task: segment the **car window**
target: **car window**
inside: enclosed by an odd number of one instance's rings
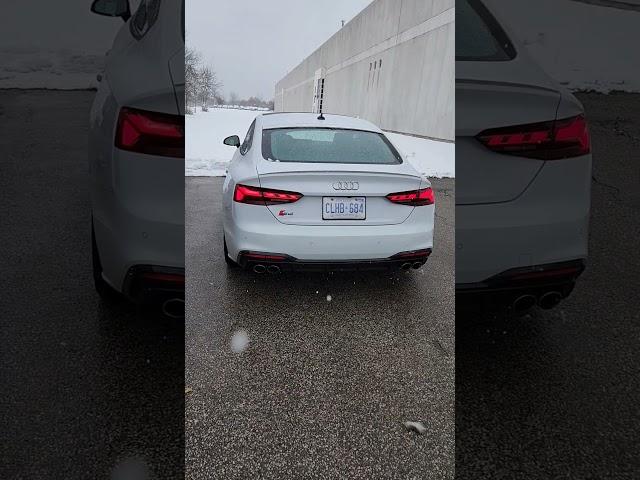
[[[135,13],[130,20],[130,30],[132,35],[139,40],[153,27],[157,20],[160,7],[160,0],[142,0]]]
[[[516,53],[512,44],[493,16],[479,0],[458,0],[456,4],[456,61],[505,61],[513,59]]]
[[[250,150],[252,145],[253,137],[255,126],[255,120],[254,120],[249,128],[243,143],[240,148],[240,152],[243,156],[244,155]]]
[[[312,163],[342,163],[365,164],[402,164],[402,158],[384,135],[375,132],[343,129],[315,128],[280,128],[263,130],[262,139],[262,153],[264,158],[270,161]]]

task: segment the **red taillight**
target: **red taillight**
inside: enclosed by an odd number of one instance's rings
[[[386,198],[393,203],[414,206],[422,206],[434,204],[435,200],[433,191],[431,187],[412,191],[388,194]]]
[[[500,153],[547,160],[561,159],[590,154],[590,138],[586,118],[582,115],[571,118],[547,122],[486,130],[477,136],[478,140],[490,149]]]
[[[115,147],[125,150],[154,155],[184,158],[184,117],[179,115],[173,115],[127,108],[122,108],[119,115],[115,140]]]
[[[292,203],[297,201],[303,197],[302,194],[294,192],[284,191],[248,186],[239,184],[235,186],[234,197],[234,201],[241,203],[260,205],[268,205]]]

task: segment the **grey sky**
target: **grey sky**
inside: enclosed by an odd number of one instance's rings
[[[232,90],[244,98],[259,94],[265,99],[273,99],[275,83],[338,30],[342,19],[348,21],[368,5],[372,0],[216,0],[186,0],[186,17],[187,43],[201,52],[204,60],[214,68],[224,85],[223,93],[227,96]]]

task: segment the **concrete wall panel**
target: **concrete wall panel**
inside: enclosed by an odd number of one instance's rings
[[[454,140],[454,48],[455,42],[454,12],[455,0],[376,0],[275,85],[275,111],[311,111],[313,104],[313,80],[316,69],[325,68],[324,112],[362,117],[376,123],[383,129],[447,140]]]

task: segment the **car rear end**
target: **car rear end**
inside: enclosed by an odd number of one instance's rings
[[[184,74],[183,69],[184,47],[181,24],[181,2],[147,1],[148,11],[137,19],[134,13],[128,29],[116,42],[122,50],[109,54],[105,73],[91,113],[90,156],[92,187],[93,228],[103,278],[112,288],[135,300],[152,301],[184,298]]]
[[[365,124],[341,126],[340,118],[328,116],[322,121],[311,115],[291,128],[265,117],[255,126],[260,135],[256,163],[256,177],[235,185],[231,213],[233,256],[243,266],[256,271],[307,270],[347,270],[405,268],[419,268],[426,262],[433,246],[434,197],[429,182],[407,164],[380,131],[360,130]]]
[[[529,307],[537,302],[548,309],[570,293],[577,278],[583,270],[587,255],[590,202],[591,158],[588,128],[583,109],[578,101],[546,76],[523,51],[517,51],[507,34],[481,2],[473,0],[465,0],[458,5],[456,96],[456,168],[458,173],[456,199],[456,281],[458,293],[498,292],[517,307]]]

